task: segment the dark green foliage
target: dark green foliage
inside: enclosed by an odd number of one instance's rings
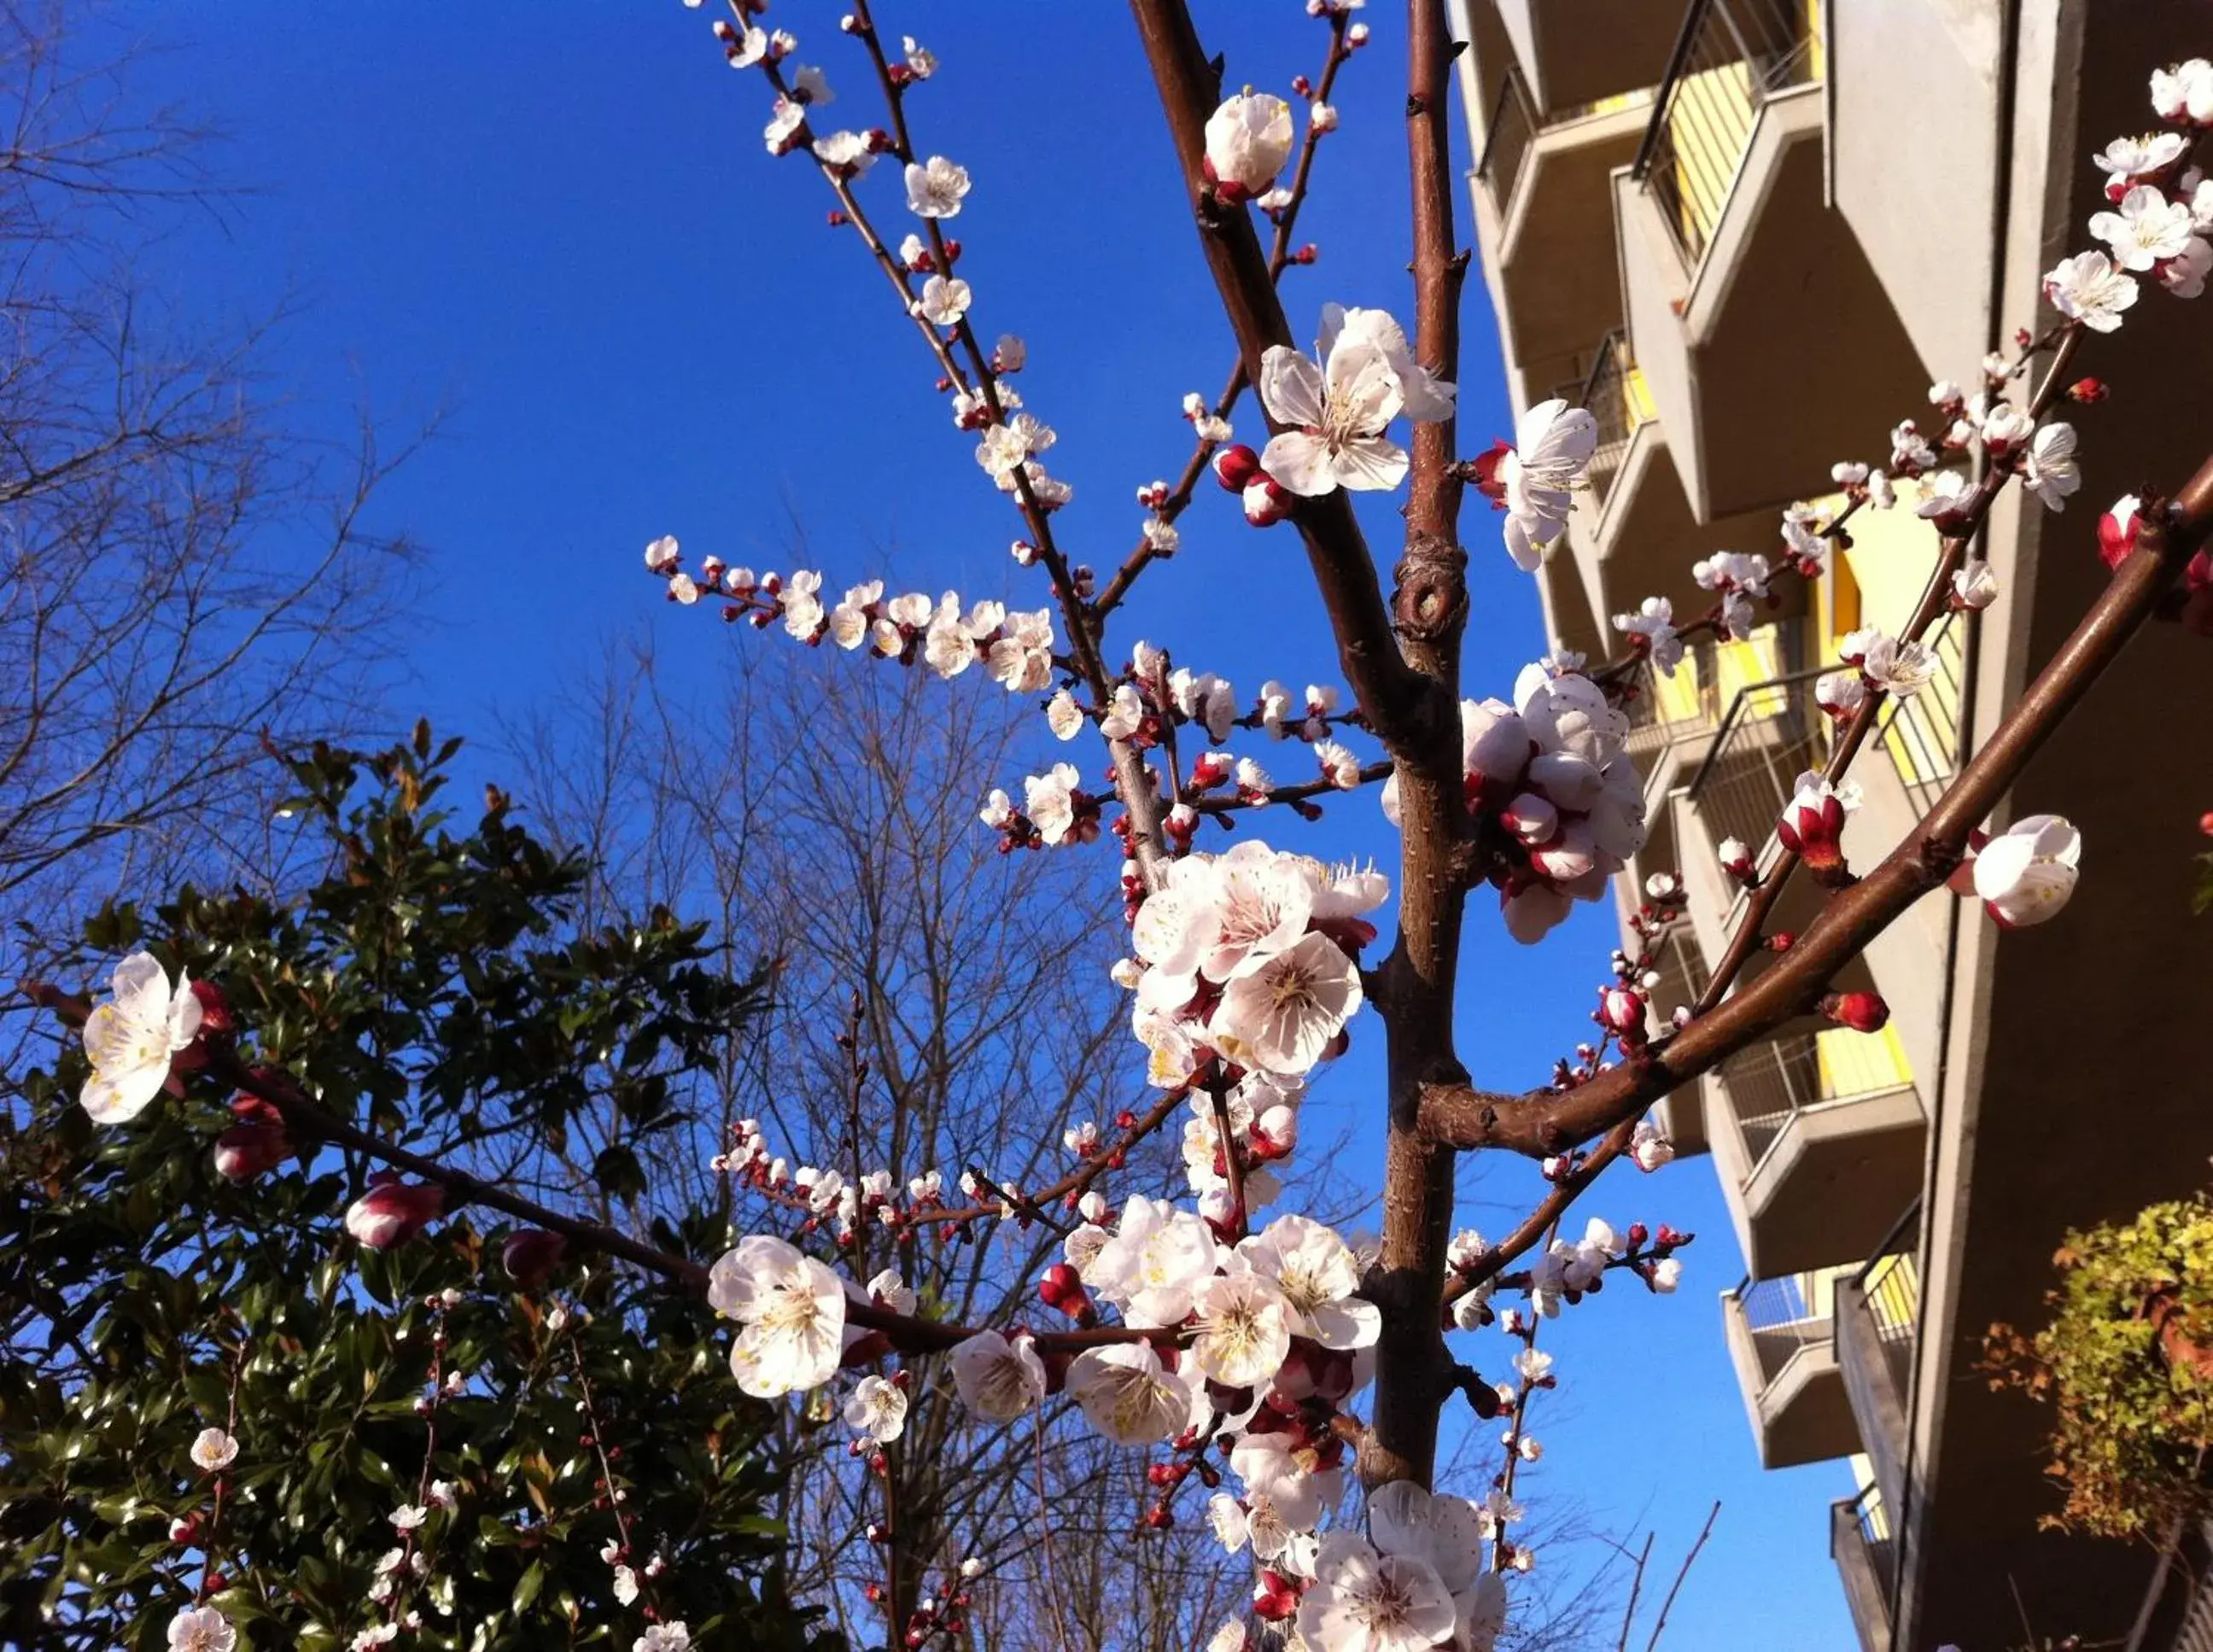
[[[241,1348],[235,1431],[240,1442],[217,1545],[228,1586],[217,1600],[250,1648],[341,1648],[381,1617],[369,1600],[376,1560],[398,1540],[387,1518],[424,1475],[434,1320],[425,1295],[458,1289],[444,1359],[468,1384],[440,1408],[432,1475],[460,1484],[459,1508],[433,1514],[422,1543],[431,1579],[412,1594],[424,1627],[396,1645],[454,1648],[629,1647],[645,1625],[640,1606],[618,1604],[603,1547],[617,1529],[582,1428],[571,1344],[582,1353],[643,1562],[657,1551],[668,1563],[649,1598],[703,1647],[834,1648],[781,1593],[778,1470],[765,1448],[771,1413],[739,1393],[706,1305],[625,1269],[570,1263],[540,1293],[517,1294],[498,1263],[503,1229],[462,1210],[387,1253],[357,1247],[340,1220],[374,1166],[311,1144],[275,1172],[235,1187],[214,1171],[210,1144],[231,1119],[228,1095],[200,1079],[122,1127],[96,1127],[74,1102],[84,1062],[72,1045],[52,1070],[17,1075],[0,1199],[0,1645],[156,1648],[198,1580],[201,1553],[169,1538],[171,1519],[208,1511],[210,1484],[188,1459],[193,1436],[231,1415],[231,1350]],[[228,993],[246,1058],[279,1066],[332,1112],[436,1157],[516,1182],[554,1205],[643,1228],[660,1244],[706,1259],[722,1245],[725,1214],[652,1198],[639,1143],[687,1130],[686,1082],[764,1003],[763,978],[729,969],[698,927],[657,911],[638,924],[580,934],[569,916],[587,869],[534,841],[497,795],[465,836],[436,806],[454,749],[419,727],[411,744],[375,755],[321,747],[290,762],[304,834],[330,850],[319,877],[286,901],[184,890],[148,917],[119,905],[88,925],[88,947],[110,959],[140,944]]]

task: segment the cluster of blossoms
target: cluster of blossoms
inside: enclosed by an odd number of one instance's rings
[[[1038,692],[1050,684],[1055,665],[1053,624],[1050,610],[1014,611],[994,600],[979,600],[964,608],[957,593],[886,595],[882,581],[871,581],[849,588],[836,603],[825,602],[820,573],[801,569],[786,578],[706,558],[697,578],[682,570],[680,544],[670,535],[649,543],[644,555],[648,570],[667,581],[671,599],[686,605],[718,594],[727,599],[726,618],[747,617],[759,629],[777,623],[796,640],[813,647],[827,639],[848,652],[865,649],[902,664],[924,663],[942,679],[950,680],[977,666],[1010,692]]]
[[[1163,1087],[1178,1085],[1205,1068],[1210,1054],[1252,1076],[1261,1088],[1281,1091],[1345,1045],[1348,1022],[1363,1001],[1356,955],[1376,933],[1366,917],[1388,898],[1387,881],[1374,871],[1332,871],[1319,862],[1249,840],[1221,855],[1191,853],[1171,863],[1160,887],[1143,896],[1133,924],[1133,957],[1115,966],[1116,980],[1134,992],[1133,1029],[1149,1051],[1151,1079]],[[1270,1103],[1253,1094],[1256,1119]]]
[[[1466,802],[1497,850],[1490,879],[1500,892],[1507,929],[1519,941],[1533,944],[1565,918],[1576,900],[1603,899],[1610,880],[1643,844],[1647,831],[1642,782],[1625,747],[1629,721],[1595,682],[1581,673],[1582,655],[1559,653],[1525,668],[1516,681],[1514,706],[1495,700],[1461,702]],[[1395,775],[1382,791],[1383,812],[1396,826],[1399,817]]]

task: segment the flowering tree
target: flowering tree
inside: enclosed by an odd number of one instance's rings
[[[0,1641],[54,1649],[379,1645],[422,1632],[485,1646],[585,1643],[613,1617],[651,1609],[767,1648],[833,1648],[783,1595],[773,1414],[730,1389],[704,1305],[516,1225],[479,1226],[457,1203],[431,1237],[410,1243],[444,1207],[439,1186],[392,1180],[380,1160],[415,1155],[616,1216],[655,1207],[667,1243],[712,1244],[724,1213],[657,1189],[645,1144],[682,1125],[689,1086],[764,1003],[759,979],[717,968],[699,927],[656,915],[580,925],[573,915],[585,868],[536,841],[496,796],[471,830],[446,814],[444,757],[418,741],[375,754],[314,748],[290,766],[300,852],[325,864],[277,902],[186,889],[156,914],[119,906],[95,917],[93,945],[128,949],[150,928],[181,991],[143,954],[95,1027],[160,1056],[82,1083],[82,1054],[26,1079],[33,1124],[6,1137],[7,1197],[0,1205]],[[314,1100],[318,1119],[193,1078],[127,1131],[95,1124],[145,1106],[179,1040],[241,1021],[257,1027],[254,1087]],[[620,1131],[574,1171],[562,1152],[570,1134],[613,1119]]]
[[[1932,395],[1934,425],[1902,421],[1881,465],[1839,463],[1840,507],[1784,512],[1772,555],[1717,552],[1694,570],[1711,607],[1683,617],[1657,599],[1618,618],[1623,652],[1603,662],[1553,651],[1496,698],[1463,698],[1464,496],[1471,485],[1503,509],[1503,550],[1527,568],[1558,538],[1597,433],[1590,414],[1554,400],[1529,410],[1511,442],[1471,454],[1455,428],[1461,283],[1448,137],[1448,38],[1442,0],[1406,8],[1412,326],[1375,305],[1323,307],[1314,357],[1302,354],[1277,288],[1335,117],[1331,88],[1371,39],[1356,0],[1310,0],[1321,66],[1294,88],[1307,107],[1222,85],[1182,0],[1131,0],[1204,256],[1240,350],[1223,393],[1186,402],[1192,444],[1176,481],[1144,484],[1137,542],[1103,578],[1064,539],[1073,493],[1046,466],[1055,432],[1018,392],[1027,347],[989,329],[951,230],[973,181],[921,128],[934,58],[855,3],[842,32],[881,114],[834,130],[830,77],[744,0],[714,26],[726,58],[763,87],[770,155],[815,170],[917,338],[958,425],[1019,521],[1015,561],[1040,572],[1035,610],[742,569],[655,539],[645,563],[678,606],[938,677],[985,679],[1039,704],[1053,737],[1104,741],[1105,781],[1066,761],[987,796],[982,819],[1009,853],[1070,851],[1112,833],[1126,933],[1115,966],[1148,1083],[1107,1120],[1068,1130],[1060,1174],[930,1162],[894,1137],[865,1142],[855,1163],[793,1163],[759,1120],[740,1119],[716,1166],[747,1198],[747,1232],[716,1259],[628,1238],[419,1156],[383,1153],[415,1179],[383,1195],[413,1222],[464,1202],[490,1206],[707,1302],[736,1324],[729,1362],[744,1393],[838,1410],[853,1436],[857,1495],[870,1497],[887,1642],[912,1649],[960,1642],[992,1557],[915,1550],[893,1468],[921,1388],[952,1389],[981,1429],[1081,1428],[1151,1455],[1143,1529],[1169,1529],[1198,1481],[1214,1539],[1252,1561],[1251,1611],[1221,1625],[1216,1648],[1290,1642],[1332,1652],[1493,1646],[1532,1558],[1515,1491],[1532,1397],[1558,1382],[1543,1326],[1614,1279],[1673,1290],[1684,1234],[1569,1219],[1593,1181],[1622,1159],[1649,1173],[1671,1156],[1650,1105],[1802,1015],[1877,1032],[1887,1007],[1837,976],[1914,901],[1952,886],[2011,929],[2050,919],[2076,887],[2080,836],[2053,814],[1985,831],[2024,765],[2143,624],[2166,616],[2205,629],[2213,604],[2213,466],[2106,510],[2096,534],[2112,582],[1941,798],[1879,863],[1847,864],[1850,771],[1884,708],[1929,682],[1938,625],[1971,626],[2003,593],[1970,548],[1993,501],[2012,484],[2056,509],[2080,486],[2074,429],[2052,413],[2106,393],[2075,365],[2153,289],[2195,297],[2212,263],[2213,195],[2193,157],[2213,119],[2213,65],[2197,59],[2152,76],[2155,132],[2105,150],[2112,204],[2045,281],[2051,323]],[[1534,943],[1643,845],[1644,789],[1625,747],[1628,703],[1698,636],[1741,636],[1782,585],[1818,579],[1859,512],[1904,509],[1926,520],[1938,551],[1925,594],[1898,636],[1858,632],[1818,693],[1835,723],[1829,761],[1800,782],[1767,849],[1725,844],[1722,862],[1748,895],[1726,952],[1696,1002],[1659,1013],[1652,961],[1683,904],[1676,879],[1658,874],[1593,1011],[1599,1034],[1533,1088],[1479,1087],[1454,1043],[1457,957],[1472,897],[1489,888],[1512,936]],[[1236,495],[1246,524],[1296,534],[1336,640],[1343,686],[1234,687],[1138,640],[1108,641],[1126,596],[1175,552],[1209,475]],[[235,1086],[298,1129],[326,1128],[316,1102],[242,1052],[254,1021],[213,1034],[151,957],[131,959],[87,1027],[87,1112],[113,1120],[143,1109],[183,1061],[185,1083]],[[1374,1022],[1387,1056],[1381,1238],[1357,1244],[1295,1207],[1301,1105],[1322,1068]],[[1369,788],[1400,835],[1397,873],[1337,869],[1225,826],[1312,815],[1322,796]],[[954,1312],[914,1285],[938,1248],[1045,1228],[1060,1240],[1030,1292]],[[1545,1195],[1502,1237],[1454,1231],[1454,1165],[1483,1151],[1540,1163]],[[1499,1429],[1501,1454],[1482,1483],[1436,1485],[1442,1417],[1459,1403]],[[1180,1133],[1187,1201],[1129,1192],[1129,1155],[1165,1131]],[[1407,531],[1387,591],[1350,496],[1400,496]],[[1826,893],[1820,917],[1786,944],[1768,919],[1801,869]],[[1312,777],[1281,781],[1228,742],[1296,740],[1314,753]],[[641,1652],[687,1643],[688,1629],[664,1620],[637,1637]],[[1265,442],[1236,444],[1231,419],[1258,412]],[[878,1079],[857,1060],[841,1077],[859,1097]]]

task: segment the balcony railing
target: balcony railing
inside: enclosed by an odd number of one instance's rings
[[[1893,1033],[1869,1037],[1843,1029],[1785,1036],[1737,1053],[1720,1069],[1744,1153],[1747,1180],[1757,1174],[1793,1121],[1814,1110],[1911,1089],[1913,1082]]]
[[[1637,369],[1622,332],[1615,329],[1600,340],[1592,369],[1575,399],[1593,414],[1598,430],[1598,441],[1586,472],[1595,498],[1602,503],[1637,429],[1655,416],[1649,393],[1641,372]]]
[[[1691,782],[1688,796],[1709,825],[1716,842],[1732,837],[1743,841],[1757,856],[1772,835],[1800,775],[1826,761],[1832,733],[1830,721],[1814,698],[1814,686],[1821,668],[1794,669],[1739,688],[1730,698],[1712,746]],[[1795,628],[1777,628],[1775,652],[1777,661],[1799,639]]]
[[[1834,1307],[1837,1356],[1847,1395],[1878,1487],[1893,1508],[1904,1503],[1909,1465],[1906,1460],[1913,1362],[1918,1324],[1920,1283],[1917,1255],[1919,1210],[1917,1199],[1896,1222],[1868,1262],[1838,1286]]]
[[[1891,1642],[1890,1604],[1894,1587],[1896,1550],[1887,1516],[1876,1488],[1869,1486],[1855,1498],[1832,1504],[1831,1551],[1844,1586],[1848,1604],[1866,1652],[1888,1652]]]
[[[1588,102],[1541,111],[1517,65],[1510,58],[1505,64],[1487,110],[1484,146],[1473,170],[1491,191],[1493,207],[1502,221],[1510,216],[1527,156],[1538,137],[1577,122],[1648,105],[1655,94],[1649,88],[1613,95]]]
[[[1491,192],[1493,206],[1502,221],[1509,216],[1515,191],[1523,164],[1539,125],[1533,102],[1516,66],[1509,59],[1505,65],[1487,115],[1484,146],[1474,170]]]
[[[1728,198],[1761,108],[1777,92],[1819,81],[1823,68],[1816,8],[1806,0],[1691,0],[1633,171],[1676,236],[1686,264],[1694,268],[1703,257]]]
[[[1816,1276],[1792,1276],[1771,1279],[1745,1278],[1730,1297],[1749,1334],[1759,1362],[1763,1390],[1773,1387],[1795,1360],[1809,1350],[1826,1354],[1832,1345],[1832,1321],[1826,1304],[1810,1300],[1807,1286]]]

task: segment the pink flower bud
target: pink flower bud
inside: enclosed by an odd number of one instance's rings
[[[443,1188],[436,1183],[408,1184],[400,1180],[396,1172],[385,1172],[372,1179],[370,1188],[348,1208],[344,1220],[348,1231],[364,1247],[381,1251],[413,1238],[442,1212]]]
[[[528,1228],[509,1236],[502,1249],[502,1265],[510,1278],[527,1289],[544,1283],[565,1255],[566,1240],[558,1234]]]
[[[281,1123],[250,1122],[234,1125],[219,1134],[214,1144],[214,1164],[218,1173],[234,1183],[247,1181],[275,1168],[291,1153],[290,1141]]]
[[[1600,1022],[1625,1039],[1643,1039],[1647,1005],[1642,995],[1626,987],[1614,986],[1606,989],[1600,995]]]

